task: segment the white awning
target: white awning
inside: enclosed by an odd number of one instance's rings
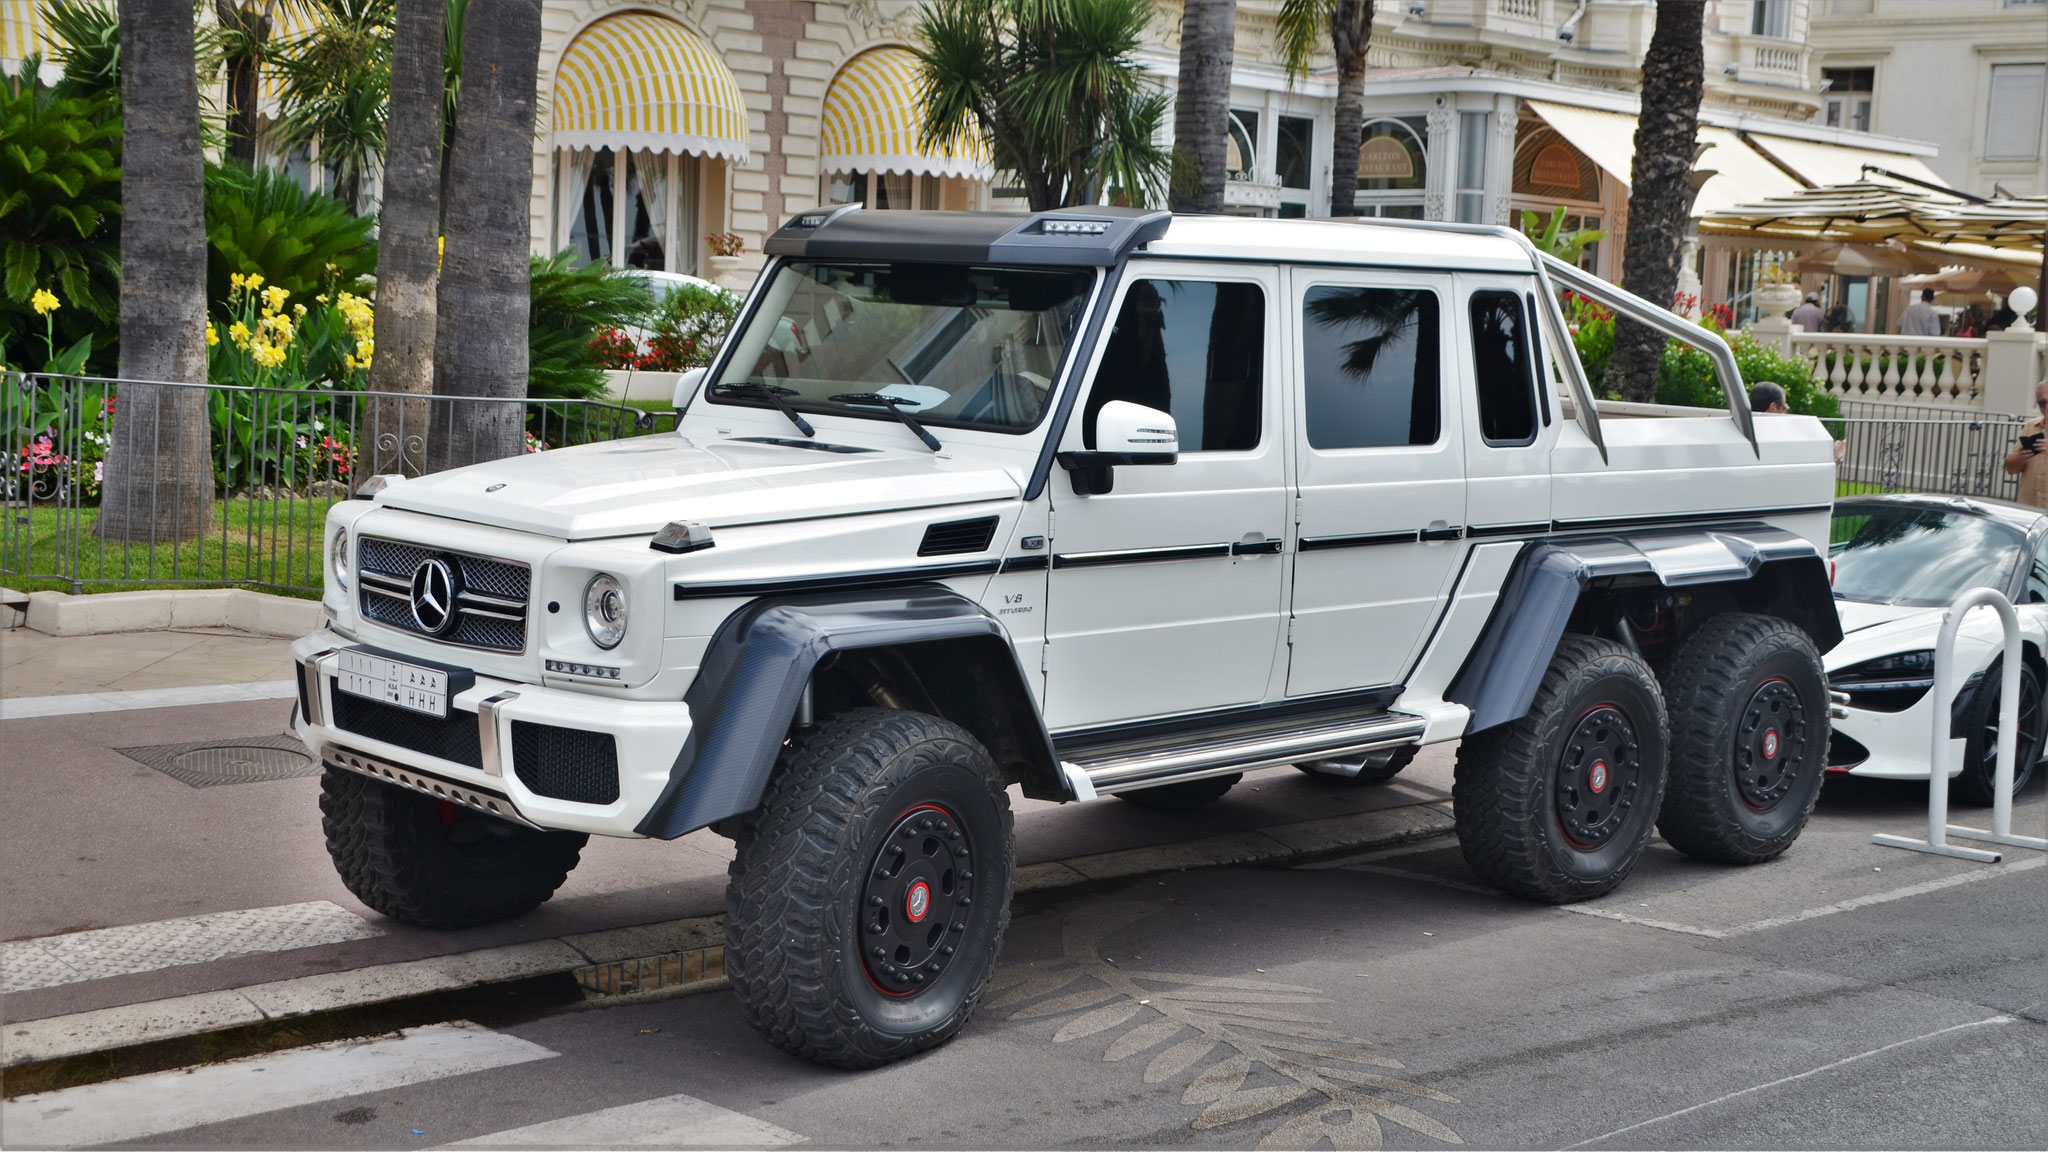
[[[1866,163],[1945,188],[1950,186],[1919,157],[1907,154],[1874,150],[1838,144],[1802,140],[1751,132],[1747,137],[1752,146],[1766,153],[1814,186],[1840,185],[1885,178],[1874,174],[1866,175],[1862,170]]]
[[[1627,114],[1596,110],[1532,100],[1527,102],[1528,106],[1570,144],[1625,187],[1630,183],[1636,118]]]
[[[1699,170],[1711,170],[1717,173],[1702,186],[1694,204],[1692,216],[1699,217],[1735,206],[1797,192],[1800,186],[1794,179],[1728,129],[1702,124],[1698,130],[1697,143],[1708,146],[1694,165]]]

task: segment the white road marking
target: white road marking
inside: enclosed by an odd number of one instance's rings
[[[0,699],[0,719],[18,719],[207,704],[289,699],[296,695],[297,689],[295,680],[281,680],[124,691],[70,694]]]
[[[1598,1143],[1649,1126],[1687,1115],[1734,1099],[1815,1076],[1898,1048],[1966,1029],[2017,1022],[2017,1018],[2009,1015],[1963,1023],[1895,1042],[1851,1056],[1796,1074],[1727,1094],[1567,1146],[1565,1152]]]
[[[1713,939],[1721,939],[1729,935],[1729,931],[1693,926],[1671,921],[1606,910],[1580,905],[1560,906],[1559,911],[1613,920],[1624,923]]]
[[[233,956],[284,951],[381,936],[384,931],[332,902],[314,901],[267,908],[237,910],[16,941],[0,945],[0,993],[11,993],[75,982],[209,962]]]
[[[1912,897],[1935,891],[2048,866],[2048,857],[2034,856],[2014,863],[1980,868],[1888,891],[1850,899],[1789,915],[1752,922],[1727,930],[1727,935],[1740,935],[1778,927],[1836,913]]]
[[[65,1148],[133,1140],[283,1109],[549,1058],[558,1053],[527,1041],[460,1020],[367,1040],[349,1040],[21,1097],[0,1103],[0,1123],[10,1147]]]
[[[800,1143],[806,1138],[767,1122],[687,1095],[680,1094],[567,1117],[461,1141],[446,1147],[519,1148],[635,1148],[680,1147],[771,1148]]]

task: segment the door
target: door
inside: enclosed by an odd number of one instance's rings
[[[1467,481],[1467,538],[1524,538],[1549,532],[1551,517],[1550,452],[1555,418],[1546,392],[1538,389],[1540,351],[1533,326],[1535,297],[1528,291],[1528,278],[1458,276],[1469,340],[1462,361],[1466,384],[1459,390],[1465,419],[1464,467]]]
[[[1440,274],[1301,268],[1292,270],[1288,325],[1295,347],[1294,397],[1299,412],[1295,466],[1299,495],[1287,695],[1297,696],[1400,683],[1442,610],[1448,584],[1463,553],[1466,493],[1460,432],[1463,409],[1456,401],[1451,277]]]
[[[1181,449],[1174,465],[1117,466],[1109,494],[1078,496],[1064,472],[1051,480],[1053,566],[1048,583],[1046,718],[1058,730],[1259,702],[1273,679],[1283,624],[1284,540],[1288,500],[1287,441],[1277,378],[1278,271],[1270,268],[1210,267],[1178,262],[1132,262],[1119,287],[1112,327],[1100,344],[1086,390],[1063,434],[1062,451],[1093,448],[1093,418],[1107,402],[1121,399],[1172,413]]]

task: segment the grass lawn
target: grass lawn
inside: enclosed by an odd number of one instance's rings
[[[59,508],[5,509],[7,521],[0,533],[0,581],[19,590],[73,591],[71,581],[52,574],[72,573],[88,592],[181,587],[248,587],[316,599],[322,580],[322,551],[327,499],[272,501],[236,499],[215,502],[213,522],[205,536],[176,545],[104,543],[91,531],[99,510],[85,507],[74,516]]]

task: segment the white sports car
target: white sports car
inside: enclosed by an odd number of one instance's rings
[[[2017,607],[2025,653],[2014,791],[2026,786],[2043,746],[2043,653],[2048,651],[2048,512],[2003,501],[1939,496],[1888,495],[1845,498],[1834,509],[1830,552],[1835,596],[1845,638],[1824,659],[1832,689],[1848,696],[1847,717],[1835,721],[1827,768],[1852,775],[1925,780],[1929,771],[1930,724],[1940,715],[1951,736],[1951,796],[1959,803],[1989,805],[1994,799],[1996,725],[1999,713],[2001,629],[1991,609],[1973,610],[1957,637],[1956,650],[1961,686],[1953,702],[1932,701],[1934,646],[1945,608],[1966,589],[1985,585],[2005,593]]]

